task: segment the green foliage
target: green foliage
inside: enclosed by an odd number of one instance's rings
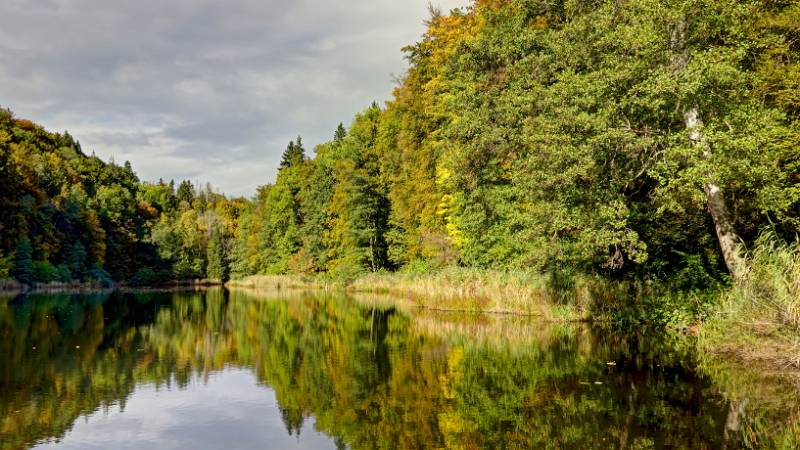
[[[188,180],[182,181],[177,190],[176,197],[177,202],[181,205],[185,205],[190,207],[194,199],[195,195],[194,188]]]
[[[8,278],[10,277],[14,267],[12,262],[11,257],[4,257],[2,251],[0,251],[0,279]]]
[[[316,147],[309,158],[300,137],[285,147],[275,182],[261,187],[251,200],[234,200],[188,182],[141,183],[128,163],[120,167],[85,155],[69,134],[53,134],[4,110],[0,114],[0,220],[0,250],[11,255],[21,236],[30,236],[31,260],[66,266],[75,278],[87,267],[102,266],[118,279],[131,278],[142,268],[180,278],[229,275],[329,273],[347,280],[364,273],[404,267],[418,271],[454,266],[502,270],[531,270],[566,280],[582,275],[641,283],[665,283],[685,291],[712,289],[728,280],[715,227],[719,219],[709,216],[707,189],[718,187],[727,206],[726,224],[746,248],[771,221],[782,239],[793,240],[800,231],[800,112],[797,31],[798,8],[790,2],[710,0],[706,2],[633,0],[621,7],[617,1],[474,0],[469,8],[443,13],[434,10],[420,41],[403,49],[410,67],[384,108],[374,104],[356,116],[347,130],[340,122],[331,140]],[[691,139],[685,116],[691,109],[702,122]]]
[[[30,240],[26,237],[18,242],[13,262],[14,268],[12,273],[15,278],[22,283],[28,284],[32,284],[34,277],[34,267],[32,257],[32,252]]]
[[[33,282],[48,283],[57,281],[61,281],[61,273],[57,267],[46,261],[37,261],[33,263]]]
[[[213,229],[211,238],[209,240],[207,247],[207,259],[208,263],[206,273],[208,278],[224,281],[227,281],[228,277],[228,270],[226,257],[223,246],[221,233],[218,229]]]
[[[302,164],[305,159],[305,150],[302,144],[302,140],[300,136],[298,136],[296,141],[290,141],[282,156],[280,164],[280,169],[285,169]]]
[[[109,288],[114,286],[114,281],[109,273],[99,267],[94,267],[87,271],[84,278],[88,281],[100,284],[102,287]]]
[[[64,262],[63,266],[66,268],[72,278],[80,278],[84,268],[87,254],[84,245],[79,241],[77,241],[68,247],[65,257],[63,258]]]
[[[633,1],[620,8],[616,2],[561,2],[556,6],[537,0],[475,1],[469,10],[433,14],[422,40],[404,49],[411,66],[385,109],[373,106],[357,116],[347,133],[341,125],[330,142],[319,146],[314,160],[290,163],[295,144],[286,149],[277,184],[263,188],[236,253],[246,255],[245,271],[268,273],[327,271],[345,276],[428,261],[435,267],[458,264],[474,267],[596,274],[609,278],[660,282],[685,290],[712,289],[727,279],[715,232],[710,223],[704,191],[709,182],[721,187],[728,202],[732,227],[747,245],[770,218],[779,221],[784,237],[798,232],[798,115],[792,87],[798,49],[792,40],[797,9],[783,4],[712,2],[701,8],[690,2]],[[690,143],[685,123],[687,104],[697,108],[704,123],[703,137],[711,149],[710,158]]]
[[[142,268],[137,271],[128,281],[129,284],[133,286],[158,286],[170,280],[172,275],[169,272],[163,271],[158,272],[150,268]]]

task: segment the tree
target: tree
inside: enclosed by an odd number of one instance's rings
[[[33,280],[34,268],[32,256],[32,250],[30,240],[26,237],[19,240],[13,262],[14,266],[12,273],[15,278],[22,283],[30,285]]]
[[[87,254],[85,247],[78,239],[73,244],[68,247],[63,259],[64,264],[74,279],[80,278],[83,271],[84,266]]]
[[[206,273],[208,278],[223,281],[227,281],[228,275],[228,267],[222,239],[222,233],[218,228],[213,229],[207,247],[207,268]]]
[[[185,202],[185,204],[191,206],[195,197],[194,187],[191,182],[187,180],[183,180],[180,184],[177,190],[176,194],[176,198],[179,205]]]
[[[7,278],[11,275],[13,268],[12,262],[11,262],[10,258],[4,256],[2,250],[0,250],[0,279]]]
[[[333,191],[327,210],[329,230],[326,237],[326,241],[329,248],[329,269],[347,276],[366,270],[376,271],[380,269],[391,268],[386,237],[389,228],[388,224],[390,205],[387,195],[388,189],[381,175],[381,156],[376,146],[381,114],[380,108],[375,103],[355,118],[348,137],[340,144],[339,158],[335,166],[335,178],[337,183]]]
[[[296,141],[290,141],[282,156],[280,164],[280,169],[284,169],[298,165],[305,160],[305,150],[302,144],[302,140],[300,136],[298,136]]]
[[[343,141],[347,134],[347,132],[345,128],[341,122],[340,122],[334,134],[334,142],[336,143],[340,143]]]

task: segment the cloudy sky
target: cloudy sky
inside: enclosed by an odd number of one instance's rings
[[[67,130],[80,141],[85,151],[121,162],[129,159],[142,180],[185,179],[210,183],[228,194],[251,195],[257,186],[273,180],[280,156],[288,141],[301,134],[308,149],[328,139],[340,121],[347,125],[353,115],[373,101],[388,100],[395,79],[406,67],[400,48],[417,40],[423,30],[429,0],[1,0],[0,4],[0,105],[55,131]],[[446,10],[467,5],[469,0],[431,0],[432,4]]]

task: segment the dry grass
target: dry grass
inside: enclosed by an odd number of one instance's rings
[[[309,277],[289,275],[255,275],[238,280],[232,280],[225,284],[226,287],[274,290],[287,289],[318,289],[327,290],[334,289],[342,285],[318,277]]]
[[[352,292],[388,294],[395,297],[406,299],[421,307],[434,310],[499,313],[538,316],[547,320],[561,321],[587,319],[588,308],[581,305],[589,305],[584,297],[588,296],[588,289],[575,289],[572,301],[566,302],[553,293],[546,277],[525,272],[509,272],[491,271],[456,268],[451,268],[436,273],[419,275],[403,273],[370,275],[360,278],[347,287]]]
[[[361,297],[368,295],[389,299],[396,305],[408,308],[423,308],[427,310],[471,312],[535,316],[545,320],[559,322],[585,320],[589,318],[591,304],[597,293],[592,280],[586,279],[570,287],[567,294],[555,291],[546,276],[525,272],[491,271],[460,268],[449,268],[433,273],[424,274],[396,273],[384,273],[370,274],[357,279],[350,284],[321,277],[308,277],[287,275],[253,276],[227,283],[226,287],[260,290],[288,290],[292,289],[342,291]]]

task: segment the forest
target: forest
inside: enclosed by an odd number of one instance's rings
[[[676,289],[692,290],[726,285],[749,273],[749,252],[759,243],[795,249],[800,225],[800,4],[793,0],[703,1],[673,0],[476,0],[467,8],[444,12],[432,8],[424,36],[403,49],[409,67],[387,103],[369,105],[348,124],[332,130],[332,139],[308,151],[299,137],[287,145],[275,181],[260,187],[252,199],[229,198],[207,186],[194,186],[190,181],[141,181],[128,162],[120,165],[87,154],[69,133],[53,133],[4,109],[0,114],[0,276],[28,284],[75,280],[142,285],[187,278],[235,279],[257,274],[304,274],[351,280],[371,272],[402,271],[429,272],[448,267],[530,271],[567,276],[587,274],[605,279],[668,284]]]

